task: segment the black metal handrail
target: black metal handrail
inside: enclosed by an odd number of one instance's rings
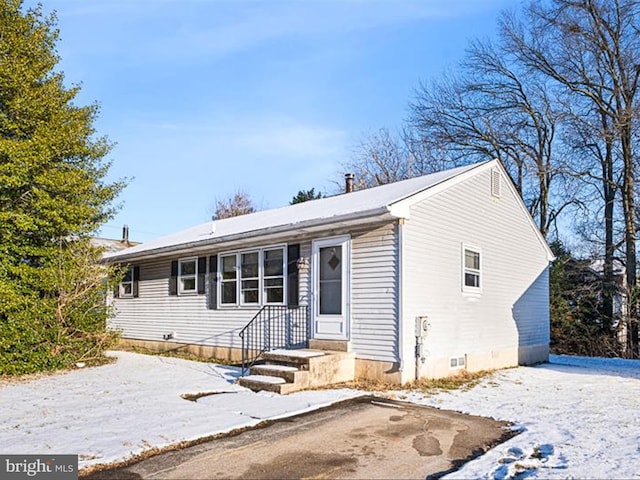
[[[252,320],[238,333],[242,340],[242,375],[244,376],[251,366],[262,357],[264,353],[270,350],[280,348],[292,349],[306,347],[308,343],[309,320],[307,313],[307,306],[297,306],[293,307],[276,305],[267,305],[262,307]]]

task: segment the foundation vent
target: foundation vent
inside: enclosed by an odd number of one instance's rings
[[[464,368],[466,365],[465,358],[466,357],[463,356],[459,357],[454,357],[450,358],[450,368]]]

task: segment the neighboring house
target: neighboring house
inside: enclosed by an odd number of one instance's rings
[[[89,242],[95,247],[102,248],[107,253],[114,253],[140,244],[140,242],[130,241],[129,238],[129,227],[124,224],[121,239],[114,239],[99,237],[92,237]]]
[[[628,316],[628,297],[626,289],[626,268],[622,261],[618,259],[613,259],[613,279],[614,283],[613,306],[613,311],[614,317],[612,326],[616,329],[618,340],[624,352],[627,348],[628,336],[628,322],[626,321]],[[596,285],[596,289],[600,292],[600,296],[602,296],[602,282],[604,275],[604,259],[596,259],[588,262],[588,270],[593,276],[590,278],[584,278],[583,285],[590,286]]]
[[[265,348],[301,345],[300,340],[290,341],[300,327],[312,347],[355,352],[357,377],[374,377],[404,383],[419,377],[445,377],[465,368],[471,371],[543,362],[549,357],[549,301],[548,268],[553,256],[499,161],[489,161],[369,189],[204,224],[118,252],[105,255],[105,261],[130,265],[134,272],[133,285],[114,299],[116,313],[110,324],[130,343],[159,349],[188,345],[197,353],[238,360],[241,356],[240,332],[255,316],[266,329],[284,331],[287,345],[271,344]],[[301,311],[309,321],[299,321]]]

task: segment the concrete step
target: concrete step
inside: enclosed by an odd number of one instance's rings
[[[284,394],[308,388],[328,385],[353,380],[355,375],[355,354],[352,352],[316,350],[312,349],[300,349],[296,350],[274,350],[264,354],[263,359],[267,364],[251,366],[250,375],[239,379],[239,384],[255,391],[264,390]]]
[[[290,383],[304,384],[305,386],[308,382],[309,371],[302,371],[295,367],[285,365],[273,364],[268,364],[266,365],[256,365],[250,368],[251,375],[263,375],[283,378]]]
[[[291,366],[306,370],[309,363],[310,359],[324,356],[326,352],[318,350],[302,349],[291,350],[280,349],[267,352],[263,354],[263,360],[268,364],[275,364]]]
[[[286,394],[304,388],[295,385],[295,384],[286,382],[286,380],[280,377],[276,377],[267,375],[249,375],[241,378],[238,381],[239,384],[254,391],[268,391],[280,394]]]

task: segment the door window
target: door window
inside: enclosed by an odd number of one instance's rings
[[[342,246],[332,246],[319,249],[319,314],[338,315],[342,314]]]

